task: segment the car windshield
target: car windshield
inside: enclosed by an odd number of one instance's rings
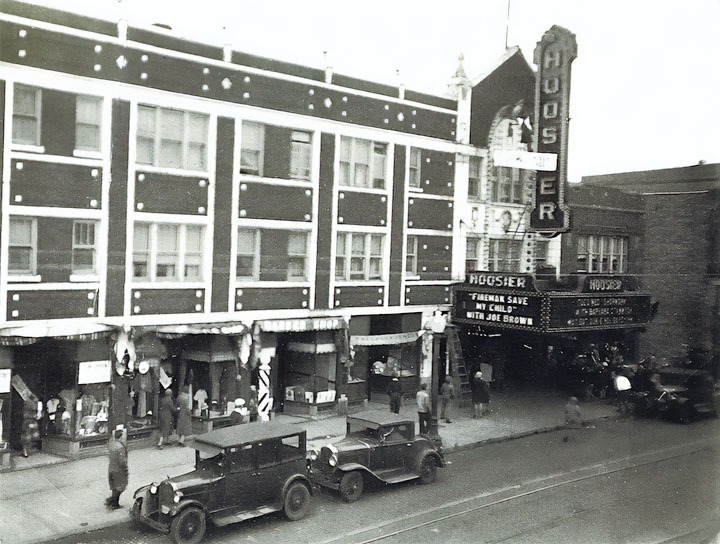
[[[360,438],[366,438],[379,439],[380,436],[377,428],[368,426],[368,423],[363,421],[349,419],[347,422],[347,436],[350,436]]]
[[[221,464],[224,456],[224,450],[221,448],[198,442],[194,442],[193,447],[197,452],[197,457],[198,461],[206,461],[210,460],[214,463]]]

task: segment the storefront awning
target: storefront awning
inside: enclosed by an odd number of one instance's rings
[[[249,327],[243,323],[216,323],[214,324],[171,325],[166,325],[154,327],[145,327],[146,330],[151,330],[156,333],[158,337],[168,339],[173,339],[188,335],[198,335],[202,334],[235,336],[248,334],[250,331]]]
[[[74,323],[43,325],[35,325],[5,328],[0,330],[0,345],[28,345],[44,338],[79,341],[91,340],[107,336],[118,329],[116,327],[95,323],[72,322]]]
[[[280,319],[262,320],[255,322],[263,332],[294,332],[315,331],[334,330],[348,328],[345,319],[338,317],[324,317],[322,318],[288,319]]]
[[[413,332],[377,335],[354,335],[350,336],[350,346],[366,346],[389,345],[412,343],[418,340],[423,335],[425,331],[422,330]]]

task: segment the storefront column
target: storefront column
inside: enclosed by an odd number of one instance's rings
[[[12,348],[0,347],[0,467],[9,465],[10,461],[10,446],[9,442],[11,414],[11,377],[13,365],[12,358]]]

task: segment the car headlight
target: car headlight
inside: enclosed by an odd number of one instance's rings
[[[176,492],[173,498],[173,502],[175,503],[179,503],[183,495],[180,491]]]
[[[337,465],[338,461],[338,452],[337,448],[333,445],[329,445],[328,448],[331,452],[331,455],[329,459],[328,458],[328,463],[333,467]]]
[[[311,450],[308,454],[308,458],[312,461],[316,461],[318,457],[318,452],[315,450]]]
[[[156,484],[154,484],[150,486],[150,493],[152,494],[156,494],[158,489]]]

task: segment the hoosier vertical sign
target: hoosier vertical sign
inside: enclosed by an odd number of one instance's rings
[[[535,95],[535,125],[533,146],[535,152],[557,154],[558,158],[555,171],[537,171],[534,207],[530,216],[530,230],[554,236],[569,229],[570,213],[564,202],[565,186],[567,182],[567,159],[571,65],[577,54],[577,45],[574,34],[559,26],[552,26],[538,43],[534,52],[534,62],[538,67]]]

